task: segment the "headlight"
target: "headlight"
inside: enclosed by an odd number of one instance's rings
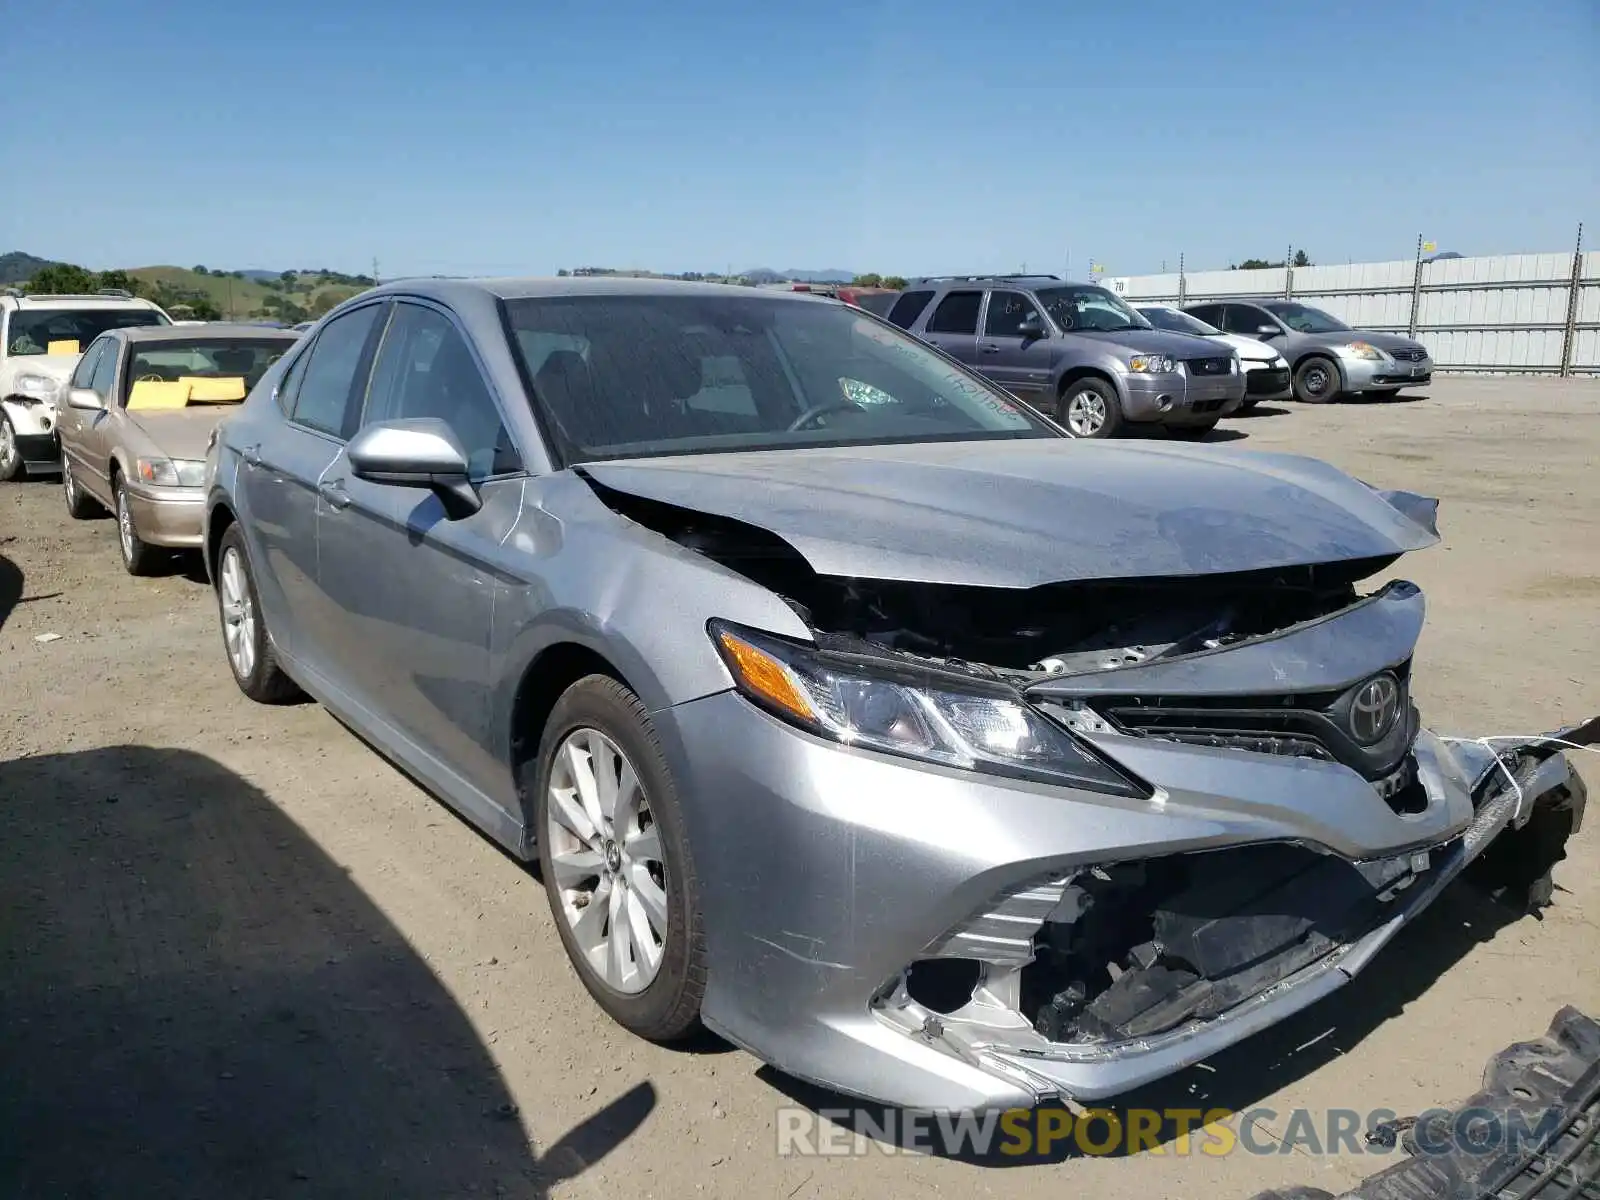
[[[1283,356],[1279,355],[1271,360],[1270,366],[1274,369],[1287,369],[1288,365],[1287,361]]]
[[[159,486],[175,486],[194,487],[201,486],[204,481],[204,462],[195,460],[171,460],[159,458],[142,458],[137,460],[136,469],[140,480]]]
[[[1371,344],[1360,341],[1355,341],[1343,347],[1344,351],[1354,358],[1371,361],[1383,361],[1386,356],[1381,350]]]
[[[59,385],[59,381],[49,376],[31,373],[22,373],[15,377],[14,386],[18,392],[48,400],[54,396]]]
[[[1175,361],[1170,356],[1158,355],[1135,355],[1129,361],[1129,367],[1132,372],[1139,373],[1162,374],[1174,373],[1177,369]]]
[[[742,694],[777,717],[832,741],[951,767],[1138,797],[1149,796],[1149,790],[1125,775],[1025,703],[1015,690],[1004,684],[852,654],[824,650],[712,620],[708,630]]]

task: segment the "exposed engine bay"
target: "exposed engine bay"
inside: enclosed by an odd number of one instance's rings
[[[797,551],[775,534],[754,525],[621,492],[589,480],[599,497],[613,510],[741,574],[781,596],[812,629],[822,648],[930,659],[981,674],[1009,676],[1019,681],[1122,667],[1231,645],[1338,611],[1360,599],[1354,584],[1385,568],[1393,559],[1365,559],[1314,566],[1197,577],[1063,583],[1025,589],[976,587],[818,575]]]

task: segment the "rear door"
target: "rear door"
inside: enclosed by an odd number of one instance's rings
[[[238,446],[242,460],[238,480],[265,619],[277,640],[291,656],[323,674],[333,631],[330,608],[317,586],[317,488],[359,418],[359,396],[369,372],[373,346],[387,302],[377,302],[346,312],[324,326],[313,343],[294,360],[276,394],[285,419],[252,426],[251,439]]]
[[[982,289],[964,289],[949,291],[939,300],[927,318],[922,338],[964,364],[976,368],[980,367],[978,349],[978,324],[984,293]]]
[[[1037,317],[1041,328],[1048,328],[1036,305],[1025,293],[1008,290],[990,290],[984,311],[982,333],[978,343],[978,366],[985,376],[1024,400],[1036,400],[1048,390],[1054,353],[1049,339],[1041,337],[1024,338],[1019,325],[1030,315]]]

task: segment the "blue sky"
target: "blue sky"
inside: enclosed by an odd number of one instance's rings
[[[1115,275],[1175,267],[1181,250],[1194,270],[1303,245],[1317,262],[1410,257],[1418,232],[1466,254],[1569,249],[1578,219],[1600,246],[1600,28],[1597,0],[1395,0],[1078,3],[715,0],[483,3],[478,0],[277,0],[269,5],[0,0],[9,102],[0,125],[0,245],[99,267],[169,263],[231,268],[309,266],[384,273],[544,273],[576,265],[715,270],[759,266],[922,272],[1028,268],[1086,273],[1091,256]]]

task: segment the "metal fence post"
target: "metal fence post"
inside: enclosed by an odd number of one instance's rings
[[[1187,290],[1186,286],[1185,263],[1184,253],[1180,253],[1179,268],[1179,276],[1178,303],[1180,308],[1186,305]]]
[[[1287,300],[1292,298],[1293,265],[1293,249],[1292,245],[1287,248],[1284,263],[1285,273],[1285,287],[1284,298]]]
[[[1408,327],[1408,336],[1416,338],[1419,312],[1422,271],[1422,258],[1423,236],[1418,234],[1411,299],[1410,317]]]
[[[1569,280],[1569,294],[1559,370],[1561,377],[1571,377],[1571,362],[1579,304],[1582,275],[1582,222],[1577,226],[1577,235]]]

